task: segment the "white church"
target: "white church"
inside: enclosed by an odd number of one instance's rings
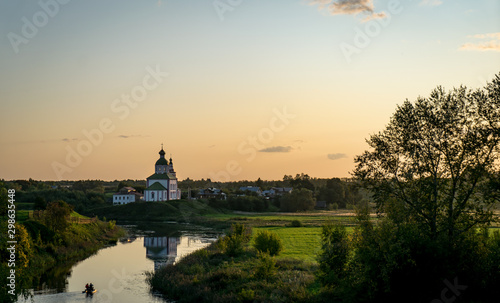
[[[146,188],[144,191],[144,201],[153,202],[175,200],[181,199],[181,192],[177,185],[177,179],[175,171],[174,171],[172,158],[169,160],[165,159],[165,152],[162,144],[162,148],[159,153],[160,157],[155,164],[155,173],[147,178],[146,184]]]

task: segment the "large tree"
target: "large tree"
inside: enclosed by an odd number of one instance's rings
[[[472,228],[489,224],[493,218],[491,208],[499,197],[499,188],[491,185],[497,184],[499,171],[498,162],[500,146],[500,74],[483,89],[470,90],[462,86],[447,92],[441,87],[437,87],[427,98],[420,97],[414,102],[407,101],[399,106],[384,130],[371,136],[367,141],[371,149],[356,157],[354,175],[363,181],[373,192],[380,213],[386,211],[389,203],[398,203],[398,209],[408,221],[417,223],[432,239],[444,234],[451,242],[458,235]]]

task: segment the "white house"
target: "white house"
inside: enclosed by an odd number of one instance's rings
[[[134,188],[130,187],[124,187],[120,189],[118,193],[113,194],[113,205],[119,205],[126,204],[139,201],[140,200],[142,200],[143,195],[137,192]]]
[[[146,187],[144,194],[144,200],[150,202],[177,200],[181,198],[181,192],[178,188],[176,174],[173,167],[173,162],[171,157],[169,161],[165,159],[165,152],[162,147],[161,151],[159,153],[160,157],[155,164],[155,173],[147,178]]]

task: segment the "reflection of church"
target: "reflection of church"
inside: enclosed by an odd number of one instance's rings
[[[146,257],[154,261],[154,267],[155,271],[161,267],[175,262],[177,255],[177,247],[180,243],[180,237],[144,237],[144,247],[146,247]]]
[[[166,265],[173,264],[185,256],[199,249],[206,247],[211,243],[217,239],[215,238],[207,238],[191,236],[175,237],[160,236],[156,237],[144,237],[144,246],[146,249],[146,257],[154,262],[154,269],[155,271],[161,267]]]

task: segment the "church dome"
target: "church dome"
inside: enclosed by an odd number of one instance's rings
[[[164,158],[160,158],[160,160],[159,158],[155,164],[156,165],[168,165],[168,161]]]
[[[166,160],[164,156],[165,156],[165,151],[163,149],[163,145],[162,148],[159,153],[160,154],[160,158],[157,161],[155,165],[169,165],[168,161]]]

